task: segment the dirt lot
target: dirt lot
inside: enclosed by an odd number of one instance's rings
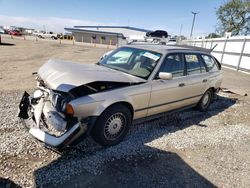
[[[130,131],[124,142],[116,146],[108,148],[102,148],[89,138],[76,147],[61,154],[56,153],[43,147],[43,145],[31,137],[16,118],[18,104],[23,90],[32,90],[35,86],[34,78],[31,73],[37,71],[38,67],[50,58],[72,60],[81,63],[92,63],[97,62],[101,55],[109,50],[105,48],[94,48],[74,45],[64,45],[53,42],[41,42],[5,39],[6,45],[0,45],[0,144],[0,187],[10,187],[16,185],[24,187],[112,187],[218,187],[250,187],[250,102],[249,98],[238,94],[220,92],[218,97],[211,106],[210,110],[204,114],[193,109],[164,117],[160,119],[132,126]],[[223,72],[225,80],[222,86],[240,94],[250,91],[250,75],[238,73],[224,68]]]

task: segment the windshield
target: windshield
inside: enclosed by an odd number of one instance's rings
[[[160,58],[161,54],[159,53],[146,50],[142,49],[138,49],[129,47],[122,47],[117,50],[111,53],[99,62],[99,64],[104,66],[130,74],[141,78],[146,79],[149,77]]]

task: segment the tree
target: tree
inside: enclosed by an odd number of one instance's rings
[[[206,39],[213,38],[217,38],[221,37],[221,36],[215,33],[211,33],[207,35],[206,38]]]
[[[222,5],[217,9],[216,13],[218,21],[219,21],[217,31],[222,35],[226,32],[231,32],[233,36],[234,35],[243,34],[245,35],[250,33],[250,1],[248,0],[231,0]]]

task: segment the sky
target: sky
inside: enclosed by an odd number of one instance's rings
[[[44,28],[48,31],[64,32],[64,27],[71,27],[75,25],[112,25],[129,26],[153,30],[159,29],[168,31],[171,34],[182,35],[189,36],[191,29],[193,17],[190,11],[199,12],[196,17],[193,34],[197,36],[207,34],[215,31],[217,22],[216,13],[216,9],[226,1],[224,0],[161,0],[85,0],[4,0],[0,0],[0,25],[7,26],[12,25],[43,30]]]

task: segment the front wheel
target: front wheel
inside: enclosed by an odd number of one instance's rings
[[[91,133],[93,139],[98,143],[103,146],[110,146],[115,145],[121,142],[126,135],[128,131],[132,121],[132,117],[131,113],[127,107],[123,105],[119,104],[112,106],[105,110],[97,120],[97,121]]]
[[[199,102],[197,106],[200,111],[207,111],[212,101],[213,97],[213,91],[210,89],[206,91]]]

